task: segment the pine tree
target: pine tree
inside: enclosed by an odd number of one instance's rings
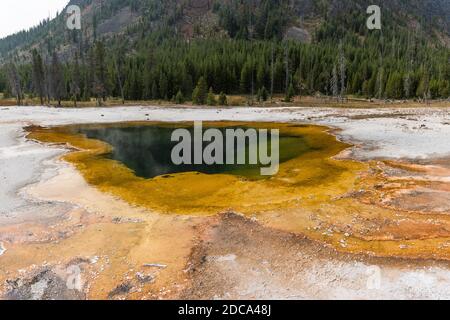
[[[184,96],[183,95],[181,91],[180,89],[175,97],[175,103],[178,104],[184,104],[185,102]]]
[[[102,101],[106,100],[106,76],[105,55],[105,51],[103,43],[99,41],[95,43],[94,64],[94,72],[93,91],[96,97],[98,106],[102,105]]]
[[[401,98],[403,93],[402,82],[402,75],[397,72],[392,72],[390,75],[386,85],[386,95],[393,98]]]
[[[258,64],[258,66],[256,80],[257,87],[260,88],[266,85],[266,75],[265,64],[262,62]]]
[[[419,83],[416,94],[418,97],[423,98],[425,102],[429,102],[428,101],[430,94],[430,78],[428,73],[424,68],[422,76]]]
[[[295,95],[294,87],[293,87],[292,83],[291,83],[288,88],[285,98],[285,102],[292,102],[292,99]]]
[[[207,103],[207,96],[208,92],[207,89],[207,85],[204,77],[201,77],[198,82],[197,86],[194,90],[193,95],[193,103],[197,105],[203,105]]]
[[[200,94],[198,86],[193,90],[192,96],[192,100],[193,104],[197,105],[201,105],[205,103],[202,103],[200,96]]]
[[[261,102],[261,89],[258,89],[256,97],[256,101],[259,102]]]
[[[268,94],[267,89],[263,86],[260,90],[260,99],[265,102],[266,101],[268,100]]]
[[[168,80],[166,74],[163,72],[161,72],[160,77],[159,83],[160,91],[160,97],[166,100],[168,100],[167,99],[169,95],[169,90],[168,92],[169,87]]]
[[[227,106],[228,104],[227,97],[225,93],[223,92],[221,92],[219,96],[219,105],[222,106]]]
[[[240,78],[240,91],[243,93],[247,93],[251,91],[252,89],[252,77],[253,69],[252,64],[250,60],[248,60],[244,65],[242,68]]]
[[[159,94],[158,87],[155,81],[154,83],[153,81],[152,86],[152,99],[156,100],[157,98],[158,100]]]

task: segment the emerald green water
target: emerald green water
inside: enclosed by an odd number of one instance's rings
[[[124,126],[113,127],[109,126],[90,128],[79,128],[78,132],[84,134],[89,138],[103,141],[113,146],[113,152],[106,157],[122,163],[134,171],[137,176],[145,178],[151,178],[185,172],[198,172],[206,174],[232,174],[254,179],[263,178],[260,174],[260,168],[268,166],[259,165],[208,165],[204,164],[198,165],[174,165],[171,158],[172,149],[179,143],[171,141],[171,135],[176,128],[158,125]],[[303,137],[299,136],[284,136],[280,134],[279,143],[280,147],[280,164],[295,158],[312,150]],[[247,140],[246,145],[246,155],[259,145],[251,145]],[[218,128],[225,138],[225,129],[236,129],[241,127],[223,127]],[[194,143],[200,143],[194,140],[194,128],[186,128],[191,132],[192,140],[192,151]],[[210,142],[203,142],[203,147],[207,146]],[[235,144],[235,154],[237,151],[237,144]],[[242,127],[245,131],[250,127]],[[225,156],[228,150],[224,150]]]

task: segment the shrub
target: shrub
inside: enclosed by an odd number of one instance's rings
[[[213,92],[213,89],[211,88],[210,87],[209,92],[207,96],[207,105],[210,106],[215,106],[217,102],[216,101],[215,96]]]
[[[185,103],[185,99],[181,91],[182,90],[179,90],[175,97],[175,103],[178,104],[183,104]]]

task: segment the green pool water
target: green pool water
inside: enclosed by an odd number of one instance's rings
[[[107,157],[122,163],[134,171],[137,176],[145,178],[151,178],[186,172],[198,172],[206,174],[232,174],[254,179],[265,178],[260,172],[261,167],[267,167],[260,164],[254,165],[222,165],[218,164],[210,165],[203,164],[199,165],[189,164],[175,165],[172,161],[171,156],[172,150],[178,142],[171,142],[171,136],[176,126],[147,125],[109,126],[79,127],[76,131],[85,135],[89,138],[103,141],[113,146],[113,151]],[[309,146],[303,136],[288,136],[281,133],[279,138],[280,154],[280,164],[315,149]],[[243,127],[231,126],[233,127],[218,127],[225,137],[225,130],[241,128],[245,130],[251,128],[247,126]],[[247,141],[245,150],[248,160],[248,153],[255,148],[258,149],[258,144],[252,145]],[[192,146],[200,141],[194,139],[194,127],[186,127],[192,134]],[[205,148],[210,142],[201,142]],[[237,144],[234,144],[235,152],[237,152]],[[225,156],[229,150],[224,149]],[[205,130],[212,126],[205,126]]]

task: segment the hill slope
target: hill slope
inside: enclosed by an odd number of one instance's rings
[[[44,90],[49,100],[56,95],[51,88],[52,77],[62,79],[59,61],[65,62],[64,71],[65,88],[58,88],[64,98],[71,96],[77,99],[93,97],[122,96],[126,99],[167,99],[177,95],[190,99],[196,84],[203,77],[208,87],[218,92],[249,94],[265,91],[276,93],[341,95],[350,94],[378,98],[448,97],[450,90],[449,51],[450,37],[450,2],[446,0],[248,0],[71,0],[69,5],[76,4],[82,8],[82,30],[69,31],[65,25],[66,15],[62,13],[52,21],[45,21],[35,28],[0,40],[0,62],[13,62],[19,66],[23,91],[41,95]],[[366,26],[366,7],[377,2],[382,9],[382,31],[369,31]],[[0,91],[12,92],[14,86],[7,79],[11,72],[4,68],[0,74]],[[36,61],[43,60],[45,72],[37,72],[42,69]],[[38,88],[45,77],[47,88]],[[33,51],[37,60],[31,65]]]
[[[450,2],[446,0],[392,0],[388,1],[358,0],[273,0],[269,1],[255,0],[240,1],[234,0],[217,1],[205,0],[71,0],[69,5],[75,4],[81,6],[83,29],[80,36],[87,42],[92,42],[94,37],[107,38],[120,36],[135,37],[144,30],[147,34],[163,26],[171,27],[174,32],[181,33],[185,38],[204,37],[229,36],[233,38],[244,38],[252,35],[256,38],[267,38],[289,36],[299,36],[302,41],[311,41],[316,30],[327,21],[331,23],[340,22],[340,29],[355,30],[354,24],[364,24],[365,10],[369,5],[378,2],[383,10],[383,23],[398,28],[415,28],[425,36],[445,44],[450,44]],[[4,59],[15,54],[27,57],[27,51],[34,47],[55,47],[63,53],[76,35],[65,28],[65,16],[64,12],[52,21],[44,21],[38,26],[0,40],[0,58]],[[255,27],[250,31],[250,25],[252,17]],[[249,12],[255,12],[251,18]]]

